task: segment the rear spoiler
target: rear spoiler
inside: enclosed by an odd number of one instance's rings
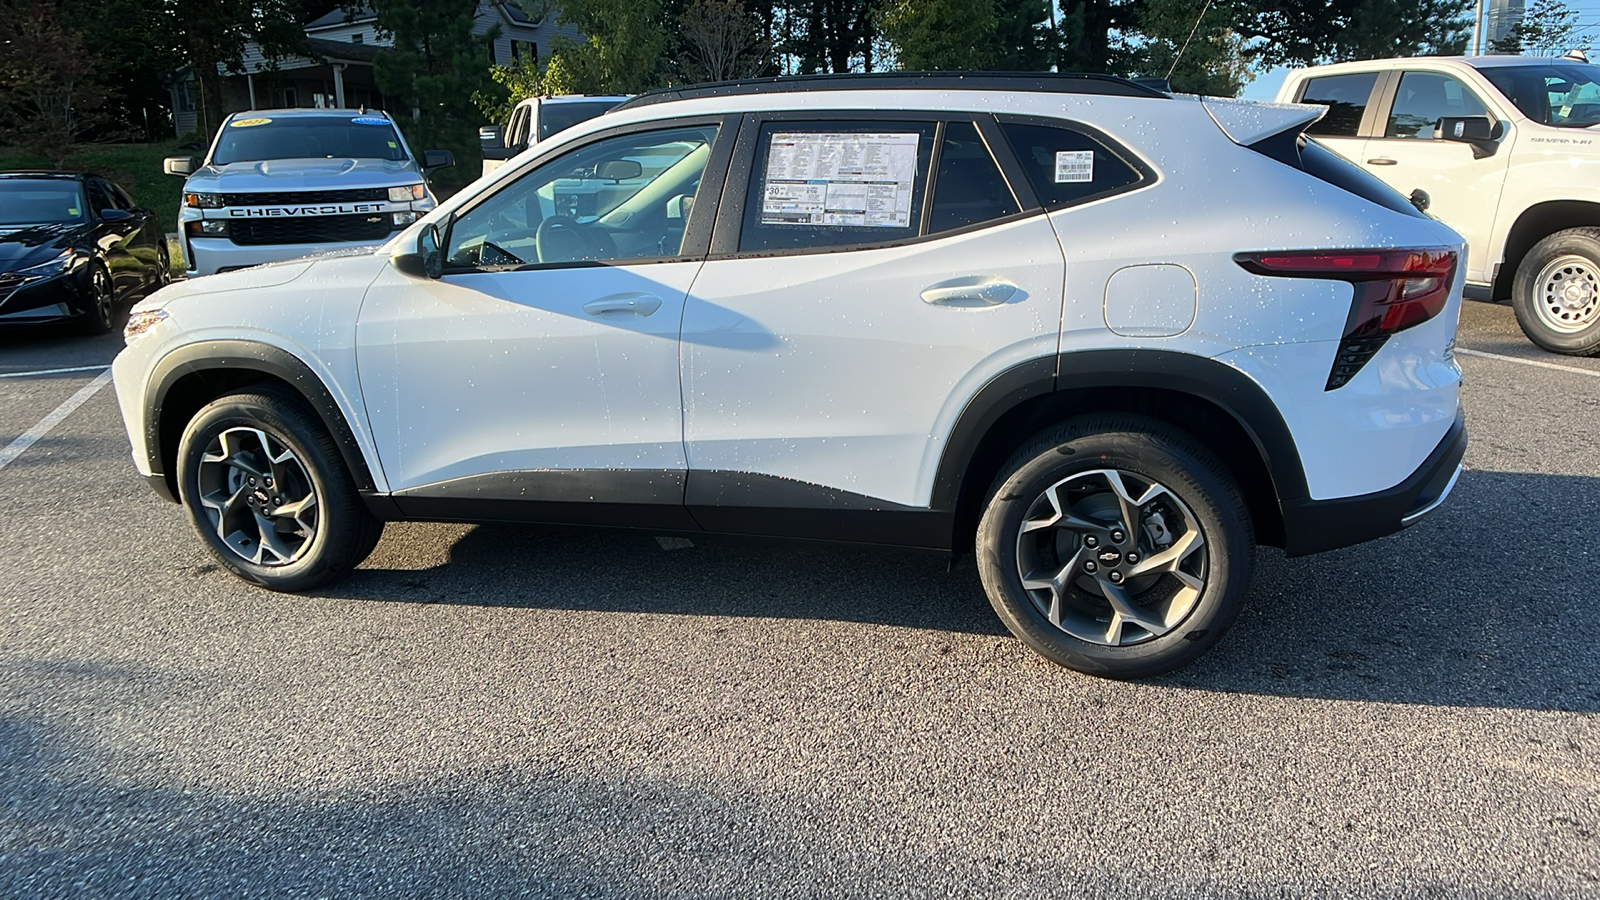
[[[1296,103],[1269,103],[1237,100],[1228,98],[1202,97],[1200,103],[1211,118],[1230,140],[1242,146],[1251,146],[1288,131],[1294,137],[1326,114],[1327,106]]]

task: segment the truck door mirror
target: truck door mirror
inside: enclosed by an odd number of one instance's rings
[[[187,176],[193,173],[196,168],[194,157],[168,157],[163,160],[163,172],[168,175]]]
[[[424,151],[422,168],[425,172],[454,166],[455,162],[452,151],[433,149]]]
[[[1438,120],[1434,132],[1434,139],[1470,144],[1474,149],[1474,157],[1480,159],[1493,155],[1498,149],[1497,141],[1502,130],[1500,124],[1487,116],[1468,116],[1466,117],[1443,117]]]

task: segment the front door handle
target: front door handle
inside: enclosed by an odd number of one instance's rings
[[[1367,163],[1371,165],[1388,166],[1396,165],[1398,160],[1380,157],[1367,160]]]
[[[1004,304],[1018,292],[1017,286],[1003,279],[977,279],[968,278],[949,281],[931,286],[922,291],[921,298],[928,304],[957,307],[986,307]]]
[[[584,304],[584,311],[592,316],[625,315],[629,314],[644,317],[651,315],[659,309],[663,302],[658,297],[643,293],[622,293],[593,300]]]

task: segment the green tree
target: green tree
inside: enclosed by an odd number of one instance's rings
[[[1050,24],[1050,0],[994,0],[995,29],[991,67],[998,71],[1047,71],[1055,55],[1055,34]]]
[[[636,93],[659,86],[666,78],[665,57],[669,42],[666,17],[662,0],[549,0],[558,21],[575,27],[585,38],[580,44],[560,37],[553,43],[552,61],[560,80],[549,82],[567,92],[596,93]]]
[[[1227,14],[1214,6],[1197,11],[1189,0],[1148,0],[1139,20],[1140,43],[1136,71],[1139,75],[1167,79],[1175,91],[1216,96],[1235,97],[1250,77],[1243,40],[1228,26]]]
[[[485,41],[495,38],[495,31],[481,38],[472,34],[476,5],[455,0],[371,0],[377,27],[393,44],[377,54],[374,63],[374,78],[380,90],[395,103],[404,129],[411,144],[452,150],[459,163],[465,163],[477,154],[476,129],[480,121],[471,99],[478,94],[501,90],[490,77]],[[444,186],[458,186],[471,180],[471,167],[463,164],[439,174]],[[414,111],[414,120],[408,124],[403,121],[406,107]]]
[[[1222,5],[1231,28],[1249,45],[1249,59],[1257,65],[1312,65],[1337,61],[1424,55],[1447,55],[1463,53],[1470,33],[1472,0],[1266,0],[1226,0]]]
[[[1594,42],[1594,34],[1579,26],[1579,13],[1560,0],[1533,0],[1525,9],[1522,18],[1504,38],[1490,43],[1491,50],[1495,53],[1513,55],[1557,56],[1572,49],[1585,48]]]
[[[882,35],[892,48],[898,68],[915,71],[938,70],[981,70],[991,67],[995,59],[997,21],[992,0],[892,0],[882,13],[880,25]]]
[[[774,42],[779,55],[785,58],[785,71],[801,74],[873,71],[876,64],[878,4],[873,0],[774,0],[772,17]]]
[[[771,53],[764,22],[740,0],[694,0],[676,17],[681,45],[677,55],[679,69],[689,82],[711,82],[754,77],[771,67]]]
[[[119,131],[149,139],[168,133],[169,80],[184,62],[165,0],[63,0],[60,8],[63,19],[76,23],[83,33],[84,51],[91,60],[95,80],[106,88],[106,109],[114,114]]]
[[[9,0],[0,5],[0,140],[45,157],[56,167],[62,166],[72,150],[72,144],[90,128],[106,121],[101,111],[105,92],[91,79],[92,60],[85,51],[82,33],[62,22],[53,6],[43,2],[25,4]]]

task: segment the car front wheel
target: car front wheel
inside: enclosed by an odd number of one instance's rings
[[[1215,643],[1236,618],[1249,582],[1254,546],[1252,522],[1232,478],[1217,458],[1191,438],[1154,420],[1130,416],[1077,418],[1041,433],[1021,447],[999,474],[979,524],[977,553],[981,578],[993,607],[1009,630],[1042,656],[1069,668],[1103,677],[1134,678],[1156,675],[1189,663]]]
[[[1600,228],[1573,228],[1550,235],[1533,247],[1519,264],[1513,284],[1512,302],[1518,323],[1528,338],[1541,348],[1566,355],[1587,356],[1600,354]]]
[[[180,442],[178,468],[180,495],[190,520],[218,560],[240,577],[273,590],[298,592],[341,578],[361,562],[376,545],[384,526],[367,511],[332,438],[303,400],[284,389],[264,386],[224,395],[201,409],[189,423]]]

